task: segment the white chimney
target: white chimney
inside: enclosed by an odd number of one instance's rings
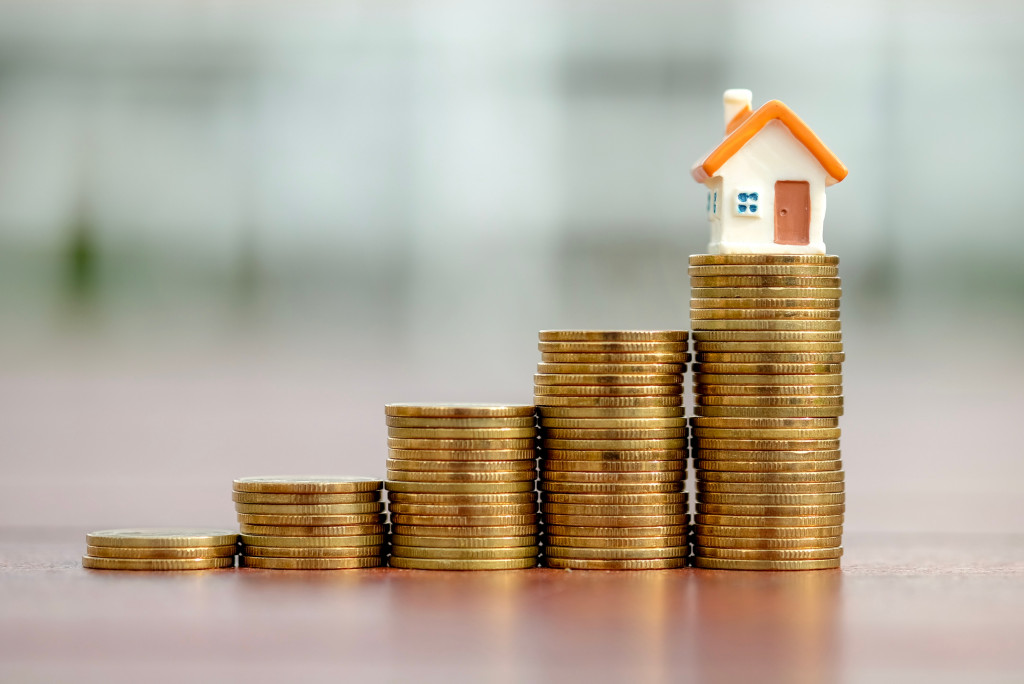
[[[723,96],[724,106],[724,117],[726,127],[743,109],[752,110],[752,91],[747,89],[730,89],[725,91]]]

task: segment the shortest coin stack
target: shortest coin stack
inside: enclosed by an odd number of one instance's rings
[[[118,570],[197,570],[233,567],[237,550],[238,535],[230,530],[214,529],[158,528],[142,528],[138,529],[119,529],[98,531],[87,535],[87,555],[83,556],[83,567],[93,569]]]
[[[386,529],[381,498],[383,481],[373,478],[344,476],[266,476],[235,479],[232,495],[240,523],[242,548],[241,565],[250,568],[299,570],[341,570],[382,566],[386,548]]]

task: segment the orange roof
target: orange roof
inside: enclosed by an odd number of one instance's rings
[[[785,125],[798,141],[812,153],[834,183],[842,181],[848,173],[847,169],[807,125],[790,109],[781,101],[773,100],[766,103],[753,113],[748,109],[741,110],[727,126],[727,134],[723,141],[702,160],[695,164],[691,173],[698,182],[703,182],[714,175],[722,166],[766,125],[771,121],[778,120]]]

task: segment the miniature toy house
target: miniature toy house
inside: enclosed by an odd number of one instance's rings
[[[752,112],[750,90],[727,90],[724,95],[726,135],[723,141],[693,167],[692,176],[708,187],[707,210],[711,228],[710,254],[758,253],[763,254],[824,254],[823,223],[825,211],[825,188],[844,179],[848,173],[846,168],[803,121],[781,101],[773,100]]]

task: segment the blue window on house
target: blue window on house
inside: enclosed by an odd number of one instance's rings
[[[717,214],[717,190],[713,195],[713,200],[712,213]]]
[[[755,191],[737,192],[735,209],[736,215],[756,215],[759,211],[759,192]]]

